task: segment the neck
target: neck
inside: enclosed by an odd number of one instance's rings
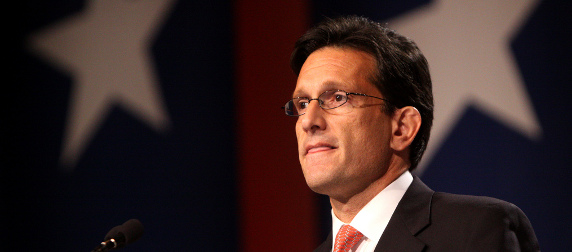
[[[405,172],[408,168],[408,166],[402,166],[394,169],[390,169],[381,177],[372,183],[363,190],[347,198],[339,198],[330,196],[330,202],[334,213],[338,219],[345,223],[350,223],[360,210],[380,192]]]

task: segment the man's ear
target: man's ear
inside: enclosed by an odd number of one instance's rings
[[[421,116],[418,110],[414,107],[410,106],[408,106],[401,108],[397,109],[394,114],[392,120],[392,138],[390,144],[391,148],[397,151],[403,151],[411,144],[420,128],[421,124]]]

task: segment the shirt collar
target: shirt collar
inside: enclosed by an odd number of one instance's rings
[[[413,180],[413,177],[409,171],[406,171],[398,178],[379,193],[369,202],[362,208],[349,224],[360,232],[366,237],[376,243],[378,242],[398,204]],[[336,217],[332,209],[331,213],[332,217],[332,232],[334,238],[341,227],[341,226],[345,224]]]

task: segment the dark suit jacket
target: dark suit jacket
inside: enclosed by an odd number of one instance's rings
[[[500,200],[487,197],[459,195],[435,192],[425,185],[418,177],[414,176],[414,180],[399,203],[374,251],[397,251],[401,252],[412,251],[539,251],[539,245],[530,222],[523,212],[513,204]],[[327,239],[314,252],[331,252],[332,240],[331,231]]]

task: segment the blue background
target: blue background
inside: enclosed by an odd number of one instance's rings
[[[60,172],[58,163],[73,79],[68,75],[27,51],[25,41],[30,34],[81,10],[85,6],[82,1],[56,1],[25,1],[20,7],[21,15],[16,16],[16,81],[5,84],[5,102],[1,132],[3,233],[17,251],[87,251],[97,245],[110,228],[132,218],[139,218],[147,228],[143,240],[127,247],[124,251],[188,251],[191,246],[199,244],[208,247],[208,251],[239,251],[239,207],[235,125],[236,121],[234,76],[233,3],[226,1],[180,1],[176,3],[151,48],[162,91],[173,127],[165,134],[158,133],[119,107],[113,107],[71,174]],[[570,236],[571,190],[570,145],[572,141],[570,111],[571,79],[570,2],[546,0],[539,4],[511,45],[543,131],[541,141],[533,141],[515,132],[472,107],[468,107],[421,178],[434,190],[456,193],[492,196],[515,203],[525,212],[533,224],[543,251],[565,251]],[[383,22],[429,2],[427,1],[315,1],[310,2],[313,21],[342,14],[359,14]],[[329,207],[323,198],[321,203],[322,237],[329,231]]]

